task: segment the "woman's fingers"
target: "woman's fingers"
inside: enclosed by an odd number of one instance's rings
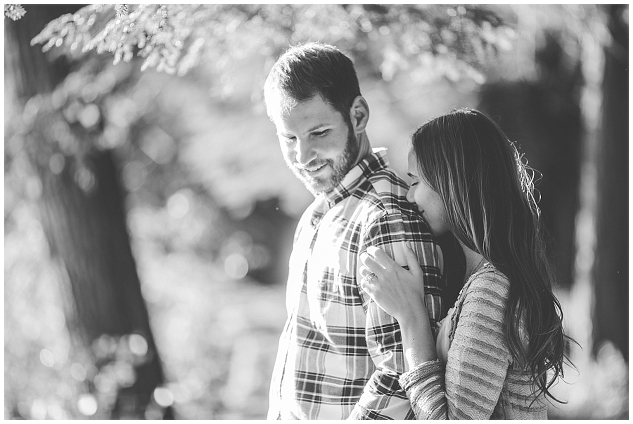
[[[420,283],[421,279],[415,273],[421,272],[415,253],[403,244],[397,246],[401,249],[398,253],[400,258],[397,263],[381,249],[374,247],[370,247],[360,255],[359,259],[361,263],[359,271],[361,278],[359,285],[365,293],[369,295],[377,305],[387,313],[397,318],[403,311],[404,306],[413,303],[418,304],[418,298],[424,295],[423,288]],[[401,267],[398,263],[410,266],[413,272]]]
[[[375,277],[374,279],[375,274],[365,266],[361,266],[360,271],[361,278],[360,281],[360,287],[364,290],[373,298],[375,291]]]
[[[409,243],[406,243],[404,251],[406,260],[409,270],[414,276],[418,277],[422,277],[422,271],[418,261],[418,258],[414,251],[410,247]]]
[[[369,277],[371,274],[376,275],[366,266],[362,265],[359,269],[360,276],[364,279]]]
[[[400,267],[396,262],[381,249],[373,246],[367,247],[367,253],[383,268],[387,270],[393,269],[395,265],[396,266]]]
[[[377,275],[382,275],[385,269],[368,253],[364,253],[360,255],[360,259],[361,263],[373,273]]]
[[[377,265],[386,270],[398,270],[402,267],[381,249],[373,246],[367,248],[367,253],[371,259],[372,258]],[[422,276],[422,271],[418,261],[418,257],[412,249],[409,243],[404,243],[404,249],[403,249],[405,260],[410,272],[417,277]]]

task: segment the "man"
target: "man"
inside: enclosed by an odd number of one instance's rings
[[[404,372],[404,360],[398,323],[383,311],[360,289],[359,256],[371,246],[380,247],[403,266],[406,262],[401,248],[406,241],[416,251],[425,274],[426,300],[433,329],[441,317],[441,281],[439,253],[426,225],[412,205],[406,201],[407,185],[389,169],[385,149],[372,150],[365,130],[369,117],[369,108],[361,93],[353,64],[349,58],[333,46],[311,43],[287,51],[275,64],[267,79],[264,92],[268,114],[275,125],[286,164],[315,196],[315,200],[302,216],[296,231],[290,261],[286,303],[288,318],[281,337],[270,389],[269,419],[399,419],[414,418],[409,402],[398,383],[398,375]]]

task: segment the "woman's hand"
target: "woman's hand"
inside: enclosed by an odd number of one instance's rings
[[[454,314],[454,308],[450,308],[446,316],[438,324],[438,332],[436,344],[436,351],[438,359],[439,359],[445,363],[447,362],[448,354],[448,350],[450,346],[450,340],[449,335],[451,328],[452,323],[451,323],[453,312]]]
[[[427,314],[424,299],[424,292],[423,275],[417,257],[411,248],[405,245],[404,252],[409,271],[402,267],[393,260],[382,250],[373,246],[368,248],[366,253],[361,254],[360,259],[363,265],[360,270],[361,276],[361,286],[383,310],[391,315],[402,324],[409,318],[414,320],[422,313]]]

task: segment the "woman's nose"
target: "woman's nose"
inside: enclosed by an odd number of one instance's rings
[[[413,187],[409,187],[408,192],[407,190],[406,198],[410,203],[414,203],[414,191]]]

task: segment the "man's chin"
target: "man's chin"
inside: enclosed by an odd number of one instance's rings
[[[307,189],[314,194],[326,193],[333,189],[333,184],[329,181],[318,181],[310,180],[303,179],[303,182]]]
[[[295,169],[292,170],[298,178],[310,192],[316,195],[317,194],[328,191],[332,189],[332,183],[329,179],[317,178],[313,178],[309,177],[300,171]]]
[[[293,171],[295,174],[308,190],[315,195],[332,191],[337,184],[339,183],[340,179],[336,173],[330,173],[327,175],[321,176],[316,178],[312,178],[303,173],[295,168]]]

